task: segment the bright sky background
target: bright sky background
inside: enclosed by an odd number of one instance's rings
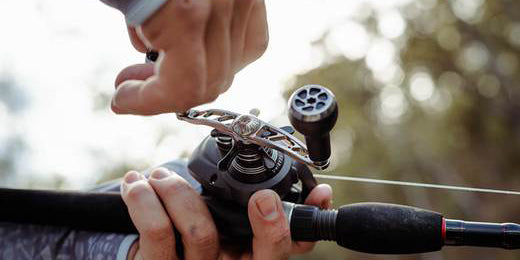
[[[23,185],[23,179],[34,175],[47,176],[58,173],[66,178],[68,187],[76,188],[91,184],[100,176],[100,170],[112,163],[127,161],[145,162],[150,165],[158,164],[175,158],[185,151],[191,151],[210,130],[206,128],[188,125],[177,121],[174,115],[164,115],[152,117],[117,116],[108,111],[93,111],[93,97],[97,91],[109,93],[113,92],[113,81],[119,70],[130,64],[142,62],[144,57],[133,49],[129,43],[122,15],[95,0],[86,1],[76,0],[1,0],[0,5],[0,21],[2,33],[0,44],[0,76],[10,74],[25,91],[30,100],[30,108],[15,117],[7,114],[4,107],[0,106],[0,141],[13,133],[22,133],[30,148],[19,166],[21,177],[8,185]],[[327,28],[336,26],[339,33],[333,34],[329,43],[348,57],[356,59],[363,57],[372,45],[365,31],[349,21],[349,17],[362,13],[362,3],[369,2],[385,13],[388,24],[381,24],[380,31],[389,38],[399,36],[404,29],[401,18],[393,8],[409,1],[317,0],[272,0],[267,2],[271,41],[266,54],[259,60],[238,74],[231,89],[208,107],[219,108],[245,113],[252,108],[260,108],[260,118],[270,120],[285,112],[285,102],[280,93],[294,75],[315,67],[322,61],[318,52],[312,49],[311,42],[319,38]],[[163,130],[174,131],[174,135],[166,136],[158,145],[154,142]],[[381,60],[374,57],[371,61],[375,67],[385,65],[385,54]],[[377,41],[375,46],[384,51],[389,49],[384,41]]]

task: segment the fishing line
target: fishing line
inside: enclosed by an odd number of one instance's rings
[[[416,187],[447,190],[456,191],[475,192],[486,193],[498,194],[513,195],[520,195],[520,191],[501,190],[495,189],[479,188],[459,186],[422,183],[401,181],[397,181],[377,179],[366,178],[346,176],[339,176],[320,174],[314,174],[314,177],[322,179],[336,180],[356,182],[367,183],[381,184],[401,186]]]

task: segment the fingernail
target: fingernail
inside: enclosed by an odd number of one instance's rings
[[[151,177],[158,180],[163,179],[171,175],[171,174],[167,169],[163,168],[160,168],[156,169],[152,172]]]
[[[130,184],[142,179],[142,178],[140,174],[136,172],[129,172],[125,177],[124,179],[125,183]]]
[[[277,206],[277,201],[275,196],[273,192],[268,192],[270,193],[267,193],[262,197],[256,200],[256,204],[257,208],[265,220],[269,220],[270,221],[276,219],[278,216]]]

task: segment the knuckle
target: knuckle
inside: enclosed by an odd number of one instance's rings
[[[198,98],[194,99],[190,93],[179,93],[179,90],[173,89],[168,89],[161,91],[163,93],[157,95],[157,104],[162,107],[167,108],[168,111],[172,111],[179,112],[185,111],[197,105]]]
[[[268,46],[269,39],[268,36],[266,36],[259,39],[254,43],[252,51],[254,52],[256,57],[259,57],[267,50]]]
[[[206,98],[216,98],[220,94],[220,90],[227,86],[228,82],[228,79],[224,76],[219,76],[221,75],[217,76],[208,83],[208,88],[206,92]]]
[[[160,49],[168,49],[172,43],[171,36],[173,34],[178,34],[183,36],[184,38],[189,37],[198,36],[202,34],[209,16],[210,5],[209,1],[169,1],[164,8],[159,9],[161,19],[158,19],[154,22],[148,22],[142,25],[142,32],[147,41],[155,48]],[[171,25],[175,23],[175,27]]]
[[[284,242],[289,240],[290,238],[290,230],[288,226],[286,226],[284,227],[274,228],[270,230],[270,231],[267,236],[269,240],[273,244],[277,245],[278,244],[284,243]]]
[[[184,111],[188,110],[200,104],[197,97],[197,99],[185,98],[187,99],[178,101],[175,107],[175,110]]]
[[[193,93],[191,95],[187,95],[185,100],[182,100],[181,103],[184,106],[188,108],[191,108],[199,105],[203,103],[203,98],[204,98],[203,94]]]
[[[217,91],[216,93],[212,93],[207,96],[205,100],[205,103],[209,103],[214,101],[218,98],[219,94]]]
[[[184,111],[188,111],[192,107],[183,103],[180,102],[176,104],[173,108],[174,111],[182,112]]]
[[[204,101],[204,96],[200,93],[187,93],[184,98],[176,100],[176,107],[182,111],[184,111],[190,109],[203,103]]]
[[[209,103],[214,101],[218,98],[220,94],[220,90],[222,85],[218,86],[220,87],[211,88],[213,89],[209,90],[208,91],[202,100],[202,103]]]
[[[164,187],[164,189],[170,193],[183,193],[191,189],[191,188],[188,183],[184,180],[180,178],[172,178]]]
[[[258,4],[258,0],[241,0],[240,3],[241,4],[242,4],[244,9],[247,10],[251,10],[251,9],[254,5]]]
[[[144,196],[152,192],[145,184],[144,182],[138,182],[130,187],[128,191],[125,196],[130,202],[134,202],[135,203],[140,201],[143,197]]]
[[[268,47],[269,40],[269,36],[267,35],[262,37],[258,37],[247,43],[246,50],[243,57],[241,61],[242,62],[241,66],[244,66],[253,61],[261,57],[266,51]]]
[[[174,78],[160,79],[161,86],[160,91],[157,95],[157,99],[162,106],[166,106],[175,111],[184,111],[203,103],[206,93],[206,75],[199,70],[195,69],[184,70],[181,76]],[[176,84],[171,84],[171,82],[176,82]]]
[[[224,85],[220,88],[220,93],[224,93],[223,92],[227,91],[232,84],[234,80],[234,76],[231,72],[227,80]]]
[[[186,111],[192,108],[194,106],[189,105],[185,103],[181,103],[177,105],[176,105],[174,109],[174,110],[179,111]]]
[[[156,222],[152,221],[142,228],[140,235],[154,241],[164,241],[164,240],[172,238],[173,230],[173,228],[171,224],[167,222]]]
[[[179,21],[182,21],[194,27],[204,27],[205,23],[209,16],[210,8],[209,1],[176,1],[180,3],[175,6],[176,10],[175,14],[179,17]]]
[[[196,226],[195,225],[189,228],[189,233],[183,236],[183,240],[188,244],[200,249],[205,249],[212,248],[218,246],[218,238],[217,233],[214,227],[210,225],[206,225]]]
[[[214,10],[220,15],[222,15],[226,17],[230,17],[232,14],[234,4],[233,1],[225,0],[218,0],[213,2]]]

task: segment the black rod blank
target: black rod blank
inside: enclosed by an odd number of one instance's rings
[[[473,222],[449,219],[445,219],[445,244],[453,246],[468,246],[491,247],[495,247],[507,249],[520,249],[520,225],[513,223],[497,223]]]

